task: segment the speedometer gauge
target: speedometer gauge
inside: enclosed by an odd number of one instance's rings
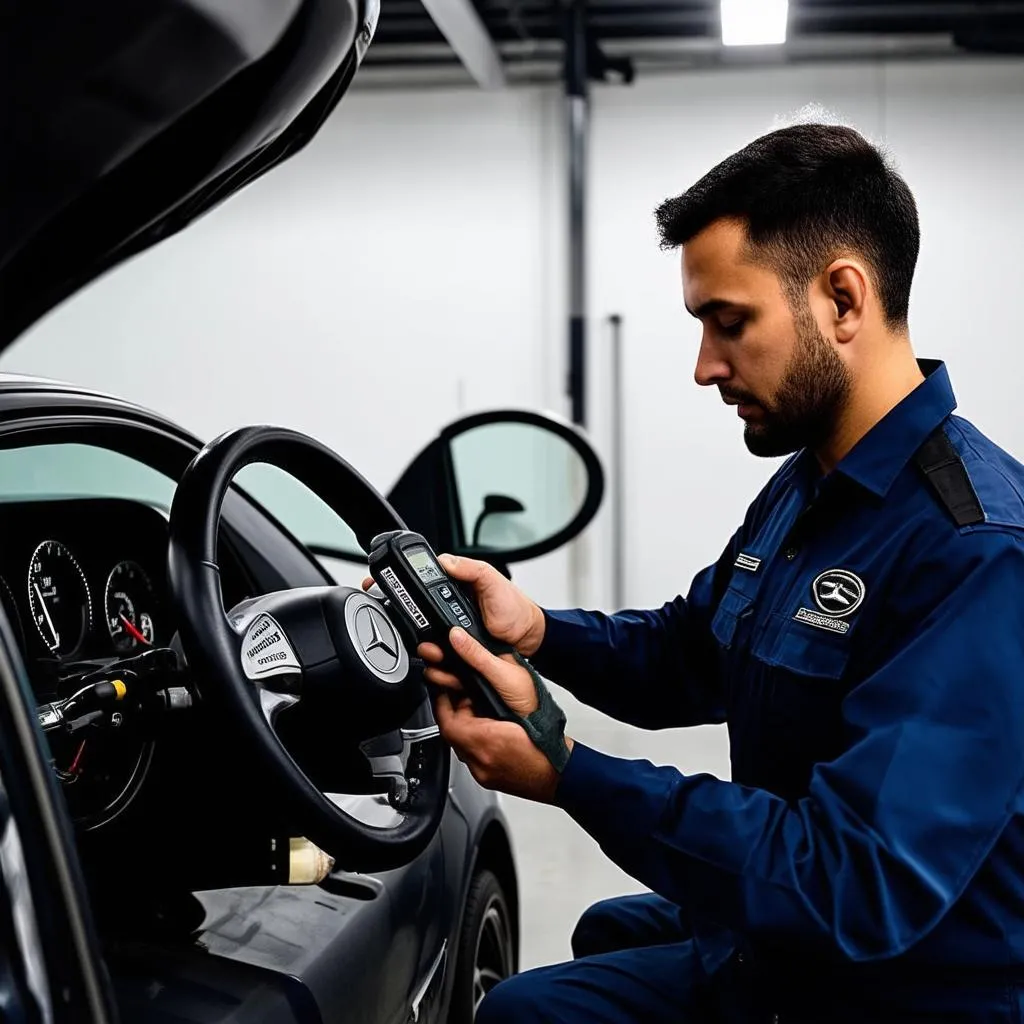
[[[105,590],[105,610],[108,629],[116,649],[120,652],[126,652],[153,644],[155,636],[152,614],[155,599],[153,590],[145,571],[134,561],[123,561],[114,567],[108,578]]]
[[[38,546],[31,557],[28,575],[28,597],[33,620],[45,645],[54,655],[63,656],[74,652],[80,645],[92,621],[91,597],[84,573],[75,558],[63,544],[54,540],[46,540]]]

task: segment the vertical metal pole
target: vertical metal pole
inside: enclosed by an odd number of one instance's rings
[[[625,607],[625,565],[624,500],[625,483],[624,472],[624,429],[622,371],[623,366],[622,349],[622,316],[614,313],[609,318],[611,331],[611,444],[613,475],[611,480],[612,518],[612,608],[617,611]]]
[[[587,74],[586,0],[568,0],[565,58],[565,80],[569,137],[569,300],[568,393],[570,397],[573,423],[586,426],[586,302],[585,259],[585,195],[587,140],[589,121]]]

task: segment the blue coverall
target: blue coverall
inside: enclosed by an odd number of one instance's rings
[[[576,742],[555,798],[615,862],[653,893],[599,906],[583,917],[574,941],[581,959],[524,973],[498,986],[482,1005],[478,1022],[682,1022],[699,1020],[1020,1022],[1024,1010],[1024,467],[953,412],[956,404],[944,364],[921,360],[926,379],[823,477],[810,451],[789,458],[760,493],[719,561],[696,577],[688,594],[652,611],[547,611],[545,640],[533,660],[539,671],[614,718],[648,729],[727,722],[731,746],[732,781],[605,755]],[[914,456],[940,426],[956,455],[980,521],[960,526]],[[676,509],[669,529],[685,525],[686,509]]]

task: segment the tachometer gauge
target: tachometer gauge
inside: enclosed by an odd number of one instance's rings
[[[134,561],[123,561],[114,567],[108,578],[105,590],[105,610],[108,629],[116,649],[120,652],[127,652],[154,644],[155,633],[152,615],[155,599],[153,590],[145,571]]]
[[[28,597],[33,620],[45,645],[54,655],[63,656],[74,652],[80,645],[92,621],[91,597],[84,573],[75,558],[63,544],[54,540],[46,540],[38,546],[31,557],[28,575]]]

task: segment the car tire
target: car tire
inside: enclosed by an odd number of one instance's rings
[[[508,899],[497,876],[488,869],[481,869],[474,876],[468,893],[459,942],[448,1020],[448,1024],[472,1024],[478,1007],[484,996],[497,984],[514,973],[515,958],[512,926]]]

